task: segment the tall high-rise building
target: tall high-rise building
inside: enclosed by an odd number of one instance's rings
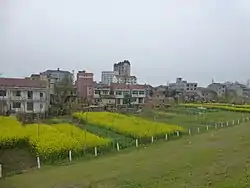
[[[131,72],[131,65],[129,61],[127,60],[122,61],[124,62],[115,63],[113,67],[113,71],[115,71],[119,73],[119,75],[128,76],[130,76]]]
[[[113,81],[114,76],[120,74],[118,72],[114,71],[102,71],[101,80],[102,83],[105,84],[106,84],[110,85]]]

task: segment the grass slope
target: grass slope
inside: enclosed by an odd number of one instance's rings
[[[51,167],[53,166],[42,166],[41,170],[10,177],[0,181],[0,188],[47,188],[56,187],[61,188],[75,185],[75,187],[91,187],[85,185],[102,188],[106,187],[135,188],[139,187],[148,188],[164,188],[169,187],[176,188],[187,187],[194,188],[192,187],[237,188],[250,187],[250,182],[248,178],[250,174],[250,132],[249,123],[236,126],[189,137],[185,137],[179,140],[166,142],[160,141],[156,144],[149,145],[147,148],[142,148],[137,151],[134,148],[133,151],[125,150],[115,155],[109,155],[98,158],[95,160],[80,162],[76,162],[69,166]]]

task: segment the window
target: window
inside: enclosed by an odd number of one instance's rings
[[[33,111],[34,107],[34,106],[33,102],[27,102],[27,111]]]
[[[13,102],[13,106],[11,107],[16,108],[21,108],[21,103],[19,102]]]
[[[0,90],[0,96],[6,96],[6,90]]]
[[[28,91],[27,94],[28,99],[32,99],[33,97],[33,91]]]
[[[114,92],[117,94],[115,95],[122,95],[122,93],[123,92],[119,91]]]
[[[138,91],[132,91],[132,94],[137,95],[138,95]]]
[[[43,104],[40,104],[40,110],[44,109],[43,108]]]
[[[41,91],[40,93],[40,98],[44,97],[43,96],[43,93]]]
[[[123,91],[123,95],[130,95],[130,92],[128,91]]]
[[[99,90],[95,90],[94,93],[98,95],[99,93],[100,95],[100,91]]]
[[[13,92],[13,95],[19,97],[21,96],[21,91],[19,90],[17,90]]]
[[[186,89],[189,90],[189,88]]]
[[[109,95],[109,91],[105,91],[107,90],[103,91],[103,95]]]
[[[139,91],[139,95],[144,95],[146,93],[143,91]]]

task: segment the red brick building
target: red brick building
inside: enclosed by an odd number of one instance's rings
[[[76,86],[77,88],[77,95],[78,97],[83,98],[89,101],[93,101],[94,97],[94,77],[93,73],[88,73],[85,71],[79,71],[77,74]]]

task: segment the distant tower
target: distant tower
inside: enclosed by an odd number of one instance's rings
[[[122,61],[124,62],[115,63],[113,67],[113,71],[117,72],[120,74],[118,75],[130,76],[131,70],[131,65],[129,61],[127,60]]]
[[[214,78],[212,78],[212,83],[215,83]]]

